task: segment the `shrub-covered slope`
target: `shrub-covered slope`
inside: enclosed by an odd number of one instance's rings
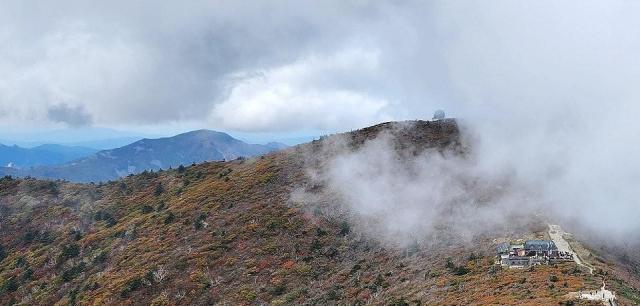
[[[591,276],[571,264],[538,267],[530,270],[502,270],[494,265],[492,237],[475,237],[473,244],[460,244],[439,240],[428,246],[417,245],[402,249],[388,248],[352,227],[348,220],[339,214],[325,214],[322,207],[309,207],[291,200],[291,193],[299,187],[314,192],[323,188],[309,183],[306,169],[322,163],[316,156],[331,153],[321,148],[335,137],[331,136],[322,140],[255,158],[221,162],[212,162],[156,173],[148,172],[99,185],[7,178],[0,180],[0,304],[48,305],[113,305],[117,304],[166,305],[291,305],[296,304],[464,305],[513,304],[548,305],[568,301],[567,293],[599,287],[600,276]],[[388,123],[342,135],[349,146],[356,147],[384,131],[392,131],[398,149],[411,151],[432,148],[464,153],[454,121],[420,122],[398,126]],[[533,222],[524,234],[544,237],[544,227]],[[584,301],[575,301],[576,305],[589,305]]]

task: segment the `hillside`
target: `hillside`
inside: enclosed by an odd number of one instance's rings
[[[101,151],[89,156],[58,165],[46,166],[20,171],[4,169],[5,174],[54,179],[62,179],[75,182],[97,182],[110,180],[148,170],[157,170],[206,161],[228,160],[243,157],[255,156],[280,148],[279,144],[259,145],[246,143],[236,139],[224,133],[206,130],[198,130],[171,137],[155,139],[143,139],[119,148]]]
[[[88,156],[97,152],[97,150],[84,147],[68,146],[48,144],[39,146],[32,148],[24,148],[17,146],[8,146],[0,144],[0,166],[19,168],[27,168],[35,166],[61,164],[73,160]]]
[[[0,182],[0,304],[112,305],[119,304],[186,305],[337,305],[483,305],[498,304],[557,305],[599,305],[594,302],[571,299],[570,292],[598,289],[604,274],[619,295],[621,304],[638,302],[638,275],[625,272],[628,267],[607,254],[601,254],[591,263],[599,269],[595,277],[571,263],[516,270],[502,269],[494,264],[494,240],[500,237],[546,237],[544,220],[532,217],[524,226],[499,228],[461,240],[443,224],[427,238],[402,247],[389,246],[353,221],[349,211],[336,206],[342,200],[330,192],[327,185],[310,177],[314,171],[321,172],[334,157],[342,152],[357,150],[381,135],[386,135],[401,158],[422,154],[464,157],[470,150],[462,139],[455,121],[385,123],[346,134],[324,137],[320,140],[253,158],[211,162],[159,172],[146,172],[104,184],[77,184],[29,179],[3,178]]]

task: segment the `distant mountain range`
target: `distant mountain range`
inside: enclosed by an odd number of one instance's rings
[[[239,157],[249,157],[263,154],[286,147],[286,145],[278,143],[270,143],[265,145],[249,144],[234,138],[225,133],[207,130],[198,130],[171,137],[155,139],[143,139],[119,148],[100,151],[85,157],[55,165],[40,166],[28,169],[0,168],[0,175],[27,176],[52,179],[62,179],[77,182],[95,182],[112,180],[131,174],[139,173],[148,170],[157,170],[206,161],[215,161],[235,159]]]
[[[68,146],[52,144],[41,145],[33,148],[25,148],[17,146],[8,146],[0,144],[0,166],[23,169],[38,166],[59,164],[91,155],[99,150],[85,147],[73,146]]]
[[[68,146],[76,146],[92,148],[99,150],[104,150],[111,149],[127,145],[143,138],[155,138],[162,137],[164,134],[156,134],[142,133],[97,127],[81,127],[83,128],[19,130],[14,131],[0,130],[0,143],[8,145],[16,145],[29,148],[45,144],[53,143]]]

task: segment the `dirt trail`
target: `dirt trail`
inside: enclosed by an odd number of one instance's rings
[[[554,242],[560,251],[568,252],[573,255],[574,260],[577,264],[586,268],[589,270],[590,274],[593,274],[594,268],[590,265],[582,261],[578,256],[571,248],[568,242],[562,237],[567,233],[563,231],[559,225],[553,225],[549,224],[549,234],[551,238]]]
[[[564,238],[565,233],[559,225],[555,225],[549,224],[549,235],[556,245],[559,251],[569,252],[569,253],[573,254],[574,261],[579,265],[588,269],[591,275],[592,273],[593,275],[594,267],[582,261],[579,257],[573,250],[569,244]],[[582,291],[574,294],[577,298],[583,299],[600,301],[605,305],[617,305],[615,301],[616,297],[612,291],[606,290],[606,285],[603,279],[603,284],[600,290]]]

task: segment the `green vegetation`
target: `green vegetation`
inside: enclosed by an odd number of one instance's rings
[[[64,282],[68,282],[72,280],[77,277],[80,273],[84,271],[86,267],[84,262],[82,262],[64,271],[61,277]]]
[[[5,294],[15,292],[18,288],[19,284],[18,286],[17,280],[16,282],[14,278],[9,278],[0,283],[0,293],[4,293]]]
[[[611,279],[609,283],[617,295],[621,296],[628,300],[635,305],[640,305],[640,290],[632,287],[620,280],[616,279]]]
[[[0,245],[0,262],[2,262],[6,257],[7,256],[6,251],[3,245],[1,243]]]
[[[69,259],[73,258],[79,255],[80,251],[80,247],[79,245],[75,243],[70,243],[72,244],[64,245],[61,252],[59,256],[59,260],[61,261],[65,261]]]
[[[455,275],[461,276],[466,274],[470,272],[470,269],[463,265],[457,266],[454,264],[451,258],[447,258],[445,266],[449,272]]]

